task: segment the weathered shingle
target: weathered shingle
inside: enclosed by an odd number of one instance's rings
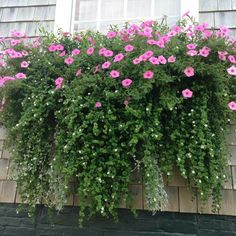
[[[217,0],[199,0],[199,10],[202,11],[213,11],[218,9],[218,4]]]
[[[232,6],[231,4],[231,0],[218,0],[218,10],[231,10]]]

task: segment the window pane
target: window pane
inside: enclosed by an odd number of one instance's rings
[[[107,32],[110,28],[111,24],[112,26],[117,25],[120,29],[122,25],[123,27],[123,21],[121,20],[114,21],[116,20],[112,21],[104,21],[100,22],[100,25],[99,30],[102,32]]]
[[[74,29],[76,30],[76,29],[80,31],[83,30],[89,29],[92,30],[96,30],[97,23],[95,22],[80,22],[76,25],[75,25]]]
[[[134,18],[151,17],[151,0],[128,0],[127,11],[127,18]]]
[[[180,12],[181,2],[180,0],[155,0],[155,4],[154,11],[155,11],[154,13],[155,17],[163,17],[164,15],[171,16],[180,16]]]
[[[124,0],[102,0],[101,3],[101,19],[122,19],[124,14]]]
[[[96,20],[97,16],[97,12],[98,2],[97,0],[76,0],[75,13],[75,21],[82,20],[80,21],[92,20]]]

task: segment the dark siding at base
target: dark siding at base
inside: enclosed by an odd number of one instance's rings
[[[111,220],[105,219],[101,217],[96,217],[84,224],[84,228],[80,229],[78,226],[78,217],[79,207],[66,207],[62,213],[53,216],[52,220],[49,220],[47,209],[42,206],[38,207],[34,224],[28,217],[26,211],[22,211],[20,214],[16,214],[17,205],[13,204],[0,204],[0,236],[83,236],[145,236],[143,235],[151,236],[155,235],[160,236],[181,236],[185,235],[218,236],[236,236],[236,217],[232,216],[203,215],[197,214],[172,213],[162,212],[152,216],[152,214],[146,211],[138,211],[138,216],[135,218],[132,213],[128,210],[123,209],[119,210],[119,222],[115,223]]]

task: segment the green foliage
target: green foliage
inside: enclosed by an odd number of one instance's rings
[[[1,113],[1,120],[9,131],[8,144],[13,150],[15,167],[17,171],[17,184],[24,202],[33,207],[42,201],[49,206],[61,211],[70,192],[70,184],[72,180],[77,182],[76,192],[79,196],[81,209],[80,216],[81,224],[87,209],[90,216],[99,213],[107,218],[111,215],[116,218],[116,210],[122,202],[129,202],[129,187],[133,170],[142,167],[147,207],[154,212],[163,209],[167,202],[167,196],[164,190],[163,175],[170,177],[174,167],[177,166],[182,176],[187,179],[204,201],[212,196],[214,211],[220,208],[221,189],[225,179],[225,168],[227,153],[225,142],[228,121],[234,113],[228,109],[227,104],[235,98],[235,77],[229,75],[226,70],[230,65],[230,61],[218,59],[218,51],[223,51],[235,56],[234,45],[225,38],[214,36],[203,38],[203,31],[195,32],[194,37],[188,37],[185,30],[186,20],[179,23],[182,31],[168,38],[164,48],[146,43],[149,38],[137,33],[148,27],[143,26],[129,35],[124,29],[111,39],[97,32],[89,32],[73,37],[61,33],[56,36],[49,33],[40,43],[38,47],[18,45],[13,48],[17,51],[26,50],[30,53],[23,59],[29,62],[29,68],[20,68],[21,58],[6,58],[7,66],[1,71],[1,75],[13,76],[19,72],[27,73],[26,79],[7,82],[1,89],[1,98],[5,99],[4,109]],[[155,65],[145,59],[136,65],[133,60],[148,51],[152,51],[156,57],[162,55],[167,58],[173,55],[177,60],[173,63]],[[206,47],[210,48],[210,56],[188,56],[186,45],[191,43],[197,45],[197,50]],[[156,23],[152,25],[152,38],[156,40],[161,38],[156,33],[166,36],[169,29],[165,26]],[[114,57],[105,57],[98,54],[102,47],[112,50],[115,55],[122,52],[125,59],[114,63]],[[49,52],[48,47],[53,44],[63,45],[65,52],[64,56],[57,51]],[[195,70],[194,76],[186,77],[183,70],[191,65]],[[186,99],[180,93],[187,88],[193,90],[193,97]],[[143,79],[143,73],[149,70],[153,71],[154,75],[153,79]],[[55,89],[55,80],[59,77],[64,78],[61,88]],[[122,81],[127,78],[132,79],[133,83],[128,87],[122,86]],[[111,78],[110,73],[113,69],[120,72],[120,78]],[[101,65],[108,60],[112,63],[109,69],[103,69]],[[132,52],[127,52],[123,49],[128,44],[135,46]],[[70,56],[75,60],[69,66],[63,61]],[[87,50],[90,46],[95,48],[94,54],[88,55]],[[81,51],[79,55],[71,55],[72,50],[77,48]],[[101,106],[96,107],[98,101]],[[81,74],[77,73],[80,68]]]

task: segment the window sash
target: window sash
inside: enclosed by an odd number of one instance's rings
[[[124,2],[123,17],[113,19],[107,18],[109,19],[101,19],[101,13],[102,13],[101,9],[103,0],[97,0],[98,3],[97,8],[97,14],[96,19],[90,20],[75,20],[76,0],[67,0],[65,5],[65,0],[57,0],[56,11],[55,21],[55,25],[54,29],[55,33],[60,27],[64,31],[71,32],[73,33],[75,27],[77,27],[81,24],[91,23],[95,23],[95,29],[100,30],[103,23],[107,21],[108,22],[119,22],[119,24],[123,24],[120,22],[131,21],[135,21],[135,22],[143,20],[151,19],[160,20],[164,18],[162,17],[155,16],[155,6],[158,0],[150,0],[150,15],[143,17],[128,17],[128,4],[129,0],[123,0]],[[180,0],[180,9],[178,15],[167,16],[170,20],[179,17],[184,13],[190,9],[190,15],[194,16],[196,20],[198,20],[199,10],[199,0],[191,0],[191,4],[189,0]],[[164,0],[167,2],[169,0]],[[164,1],[160,0],[158,1]]]

